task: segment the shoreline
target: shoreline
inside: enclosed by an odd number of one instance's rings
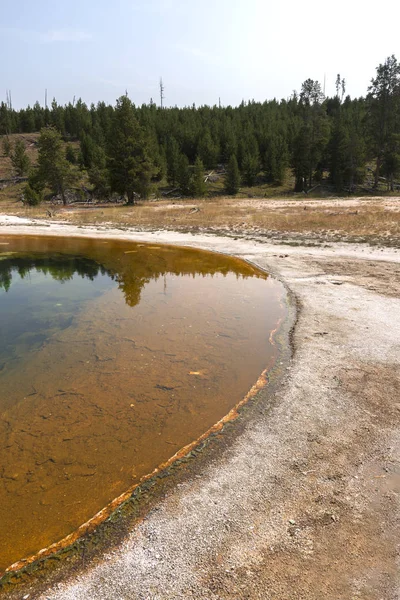
[[[400,443],[394,427],[400,421],[400,412],[394,407],[400,362],[399,327],[400,253],[390,248],[379,249],[357,244],[331,243],[329,248],[279,245],[260,241],[168,232],[126,232],[43,223],[4,226],[0,216],[0,234],[61,235],[95,236],[170,243],[233,254],[265,269],[285,283],[300,303],[299,321],[292,335],[295,353],[272,402],[261,411],[260,421],[250,420],[222,457],[202,466],[201,472],[167,493],[118,547],[86,566],[82,572],[48,588],[42,597],[28,584],[30,596],[58,600],[114,598],[117,591],[139,599],[152,589],[152,598],[291,598],[295,589],[298,598],[394,598],[399,584],[395,558],[398,533],[397,461],[395,450]],[[376,568],[382,569],[386,577],[375,577]],[[376,505],[384,493],[383,508]]]

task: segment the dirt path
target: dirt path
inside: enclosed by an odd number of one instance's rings
[[[165,497],[119,548],[75,578],[58,585],[39,597],[44,600],[222,599],[397,599],[400,595],[400,585],[396,558],[399,535],[400,453],[400,297],[400,251],[339,244],[324,248],[289,247],[251,241],[168,233],[139,234],[123,232],[125,238],[184,244],[231,253],[249,259],[279,276],[293,292],[299,305],[298,320],[293,338],[294,356],[275,397],[268,400],[258,420],[250,423],[225,454]],[[26,227],[30,233],[86,234],[90,231],[55,225],[51,227]],[[0,227],[0,233],[24,232],[24,227]],[[122,235],[111,231],[107,235]]]

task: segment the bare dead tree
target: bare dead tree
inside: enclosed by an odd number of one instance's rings
[[[165,97],[164,93],[165,89],[162,78],[160,78],[159,86],[160,92],[160,100],[161,110],[163,107],[163,102],[165,98]]]
[[[12,110],[12,103],[11,90],[6,90],[6,104],[8,109],[11,110]]]

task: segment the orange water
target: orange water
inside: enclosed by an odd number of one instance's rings
[[[0,570],[65,537],[142,477],[209,428],[241,400],[277,352],[268,337],[284,313],[282,285],[240,260],[195,250],[111,241],[7,236],[0,238],[0,272],[4,278],[0,294]]]

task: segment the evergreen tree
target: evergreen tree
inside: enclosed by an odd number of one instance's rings
[[[221,136],[222,156],[224,161],[228,162],[232,154],[237,155],[238,146],[234,129],[231,120],[227,120],[224,124]]]
[[[168,170],[167,163],[167,159],[165,150],[164,146],[160,146],[158,151],[153,155],[152,153],[154,164],[155,169],[154,180],[161,182],[167,175]]]
[[[356,184],[363,181],[365,174],[365,145],[363,137],[364,119],[364,112],[359,110],[359,105],[346,102],[344,105],[340,105],[337,109],[328,148],[328,162],[330,177],[335,186],[337,192],[342,192],[345,188],[349,191],[353,191]]]
[[[372,153],[376,156],[375,187],[378,186],[380,171],[383,160],[385,160],[386,168],[390,164],[396,165],[396,137],[400,132],[400,65],[394,55],[387,58],[385,62],[377,67],[377,72],[376,76],[372,81],[369,90],[368,100],[369,106],[369,122],[371,138],[371,145]],[[394,153],[393,157],[391,157],[392,150]]]
[[[76,181],[76,175],[71,164],[66,160],[62,142],[61,135],[58,130],[53,127],[42,128],[38,144],[38,159],[37,170],[34,172],[30,181],[30,186],[36,191],[40,190],[43,186],[47,186],[55,194],[60,194],[64,205],[67,203],[66,194],[67,189],[74,185]]]
[[[387,189],[394,192],[394,181],[395,177],[400,176],[400,134],[392,134],[389,140],[385,151],[382,158],[382,172],[387,181]]]
[[[274,181],[280,185],[284,182],[286,172],[289,162],[289,156],[288,147],[286,142],[283,136],[279,136],[276,142],[277,153],[276,162],[276,169],[274,175]]]
[[[87,169],[90,169],[92,165],[93,157],[95,146],[93,139],[89,134],[82,132],[80,144],[80,158],[81,166]]]
[[[73,108],[74,130],[68,133],[81,139],[83,132],[90,133],[92,126],[92,116],[86,104],[85,104],[80,97]]]
[[[76,164],[77,160],[76,154],[71,144],[67,144],[66,148],[65,155],[67,161],[72,164]]]
[[[13,132],[11,111],[5,102],[0,102],[0,135],[8,135]]]
[[[302,191],[309,187],[311,187],[314,173],[318,167],[329,139],[329,124],[326,112],[326,106],[322,104],[324,97],[319,82],[308,79],[302,85],[299,104],[302,124],[294,142],[293,163],[296,178],[295,191]]]
[[[10,141],[8,136],[4,136],[2,143],[3,156],[10,157],[11,151],[12,149]]]
[[[203,163],[199,157],[197,157],[195,162],[193,174],[191,178],[191,184],[190,186],[191,190],[191,194],[195,197],[204,197],[207,191],[207,187],[204,178],[204,167]]]
[[[338,115],[332,133],[329,150],[330,158],[329,170],[331,179],[335,186],[337,192],[342,192],[345,184],[347,166],[348,166],[347,158],[348,144],[349,142],[347,132],[339,116]]]
[[[202,135],[199,142],[198,147],[198,155],[207,169],[212,169],[216,167],[218,160],[219,154],[219,150],[211,135],[210,131],[211,130],[207,129]]]
[[[274,182],[277,168],[277,163],[276,146],[272,138],[268,138],[265,144],[267,148],[264,154],[263,161],[263,166],[267,180],[270,183]]]
[[[227,193],[233,195],[237,194],[239,190],[240,186],[240,173],[236,157],[233,153],[229,160],[226,173],[225,180],[225,188]]]
[[[107,157],[107,164],[110,176],[111,189],[116,192],[127,196],[128,204],[134,204],[136,193],[143,198],[148,197],[151,180],[154,170],[154,166],[150,158],[145,133],[133,113],[133,106],[128,96],[122,96],[117,102],[114,114],[112,132],[108,140]]]
[[[238,146],[238,154],[239,152],[238,160],[239,168],[243,178],[243,182],[248,186],[253,186],[260,169],[260,161],[259,146],[257,138],[254,132],[253,126],[249,123],[243,123],[244,130],[244,134],[240,139]]]
[[[324,96],[319,82],[309,79],[308,79],[303,82],[301,91],[300,96],[300,102],[305,106],[311,106],[320,105],[324,99]]]
[[[282,135],[274,134],[268,139],[266,144],[267,148],[264,155],[264,169],[268,182],[282,184],[289,161],[289,157],[287,143]]]
[[[169,137],[167,144],[167,175],[168,181],[171,185],[176,186],[178,182],[180,163],[181,152],[180,151],[179,145],[175,137]]]
[[[260,165],[259,164],[259,160],[258,155],[247,152],[244,157],[242,169],[244,182],[248,186],[253,186],[256,180]]]
[[[41,107],[39,103],[40,102],[35,102],[34,106],[33,106],[34,128],[32,131],[39,131],[45,126],[44,115],[43,109]]]
[[[25,133],[33,132],[35,129],[35,122],[34,115],[33,111],[29,105],[26,110],[22,109],[19,113],[18,117],[19,127],[19,131]]]
[[[106,135],[101,126],[98,120],[96,120],[92,130],[92,135],[93,145],[95,146],[99,146],[103,148],[105,148],[106,142]]]
[[[336,88],[336,100],[333,112],[334,118],[334,124],[331,133],[331,137],[328,149],[330,177],[335,186],[337,192],[342,192],[345,184],[346,174],[348,163],[348,144],[349,146],[348,132],[344,125],[343,114],[343,110],[341,104],[340,92],[342,85],[340,74],[338,73],[335,86]],[[343,84],[343,93],[344,91],[344,82]]]
[[[111,194],[111,190],[109,178],[109,174],[107,168],[107,161],[104,149],[100,145],[95,146],[92,158],[92,165],[88,172],[89,180],[93,188],[93,193],[100,198],[108,198]]]
[[[178,177],[178,182],[182,195],[187,195],[190,193],[191,171],[190,173],[189,163],[188,159],[186,155],[182,153],[179,158]]]
[[[166,158],[163,146],[162,148],[158,142],[156,133],[154,128],[149,124],[148,144],[149,152],[153,162],[154,166],[154,172],[153,176],[154,180],[159,182],[163,180],[167,174],[167,167]]]
[[[310,166],[311,162],[310,155],[310,139],[311,133],[308,125],[305,122],[300,129],[294,141],[293,148],[292,161],[294,169],[295,179],[295,191],[300,192],[307,190],[307,184],[310,171]]]
[[[353,121],[352,126],[349,130],[348,154],[347,177],[347,184],[352,192],[354,191],[357,184],[362,184],[365,178],[366,170],[366,143],[363,134],[353,125],[357,122]]]
[[[52,103],[52,108],[50,116],[50,122],[62,135],[65,129],[64,124],[64,111],[63,107],[58,105],[54,97]]]
[[[18,140],[15,144],[14,149],[10,156],[13,167],[15,172],[17,176],[22,176],[26,175],[29,170],[30,164],[30,159],[26,153],[25,146],[22,140]]]

